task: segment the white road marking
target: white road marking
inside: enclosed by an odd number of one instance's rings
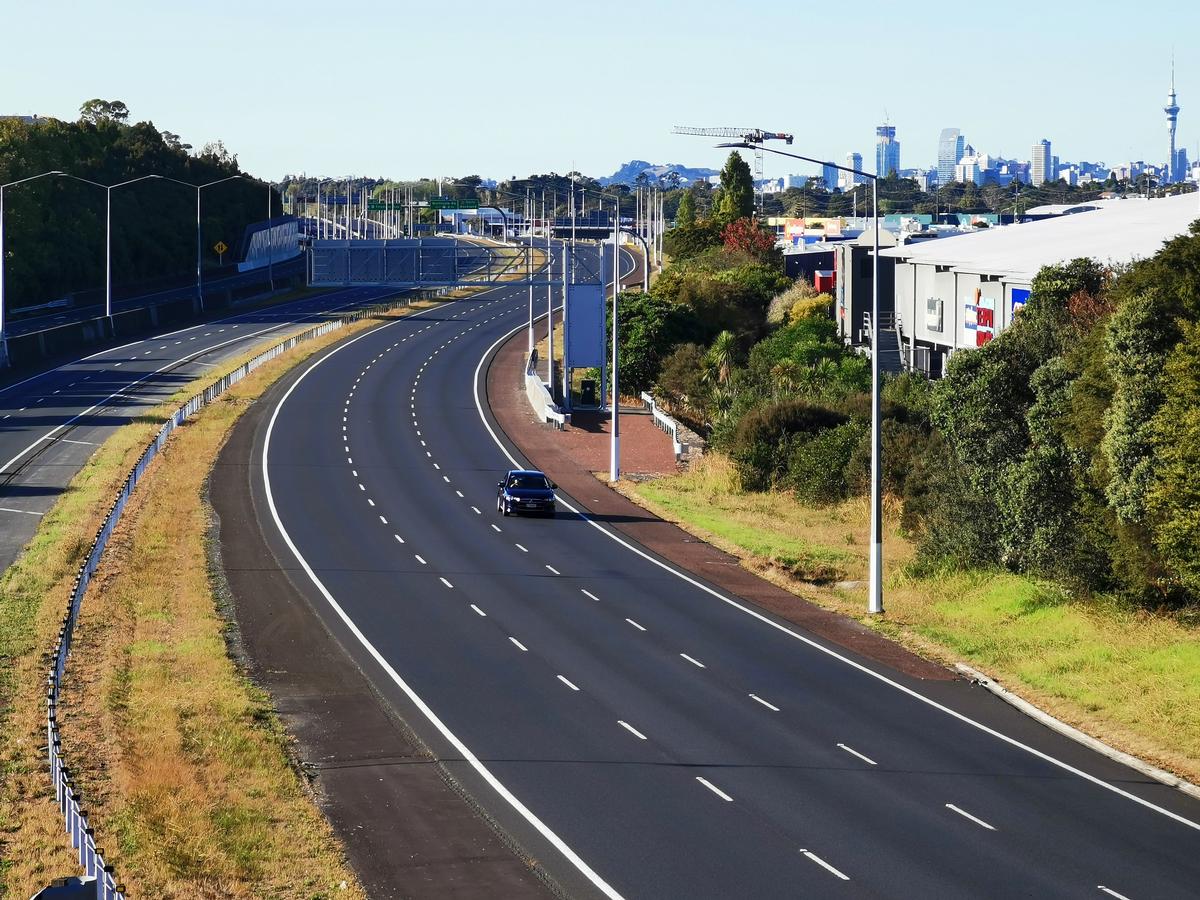
[[[838,743],[837,746],[848,753],[861,759],[870,765],[874,766],[878,765],[875,761],[848,746],[843,743]]]
[[[481,512],[477,507],[473,506],[471,508],[475,514],[481,514]]]
[[[34,511],[24,510],[12,508],[0,507],[0,512],[5,512],[26,514],[41,517],[44,513]]]
[[[360,490],[361,491],[365,491],[365,486],[361,483],[359,483],[358,486]]]
[[[448,588],[453,588],[453,586],[445,577],[440,577],[439,580]]]
[[[464,494],[459,490],[454,491],[459,498],[464,498]]]
[[[427,565],[426,561],[419,555],[415,554],[415,558],[419,563],[423,565]]]
[[[848,876],[807,849],[801,849],[800,852],[808,858],[821,866],[840,879],[846,881],[850,880]]]
[[[587,590],[582,588],[581,591],[584,595],[588,597],[594,601],[599,602],[599,598]]]
[[[1098,885],[1097,888],[1104,893],[1120,900],[1129,900],[1131,899],[1103,885]]]
[[[633,734],[641,740],[647,740],[646,736],[623,720],[618,720],[618,724]]]
[[[511,642],[523,652],[528,652],[528,648],[515,638],[510,636],[509,639]]]
[[[502,532],[501,531],[501,530],[498,526],[493,523],[491,523],[491,525],[492,529],[498,533]]]
[[[470,604],[471,609],[475,611],[478,615],[485,618],[487,614],[480,608],[474,604]]]
[[[732,802],[733,798],[718,788],[706,779],[697,775],[696,780],[711,791],[724,800],[728,802]]]
[[[373,507],[375,506],[375,502],[372,499],[368,498],[367,501],[370,506]]]
[[[435,469],[440,470],[440,465],[435,462],[434,461],[433,465]]]
[[[382,515],[381,516],[380,514],[379,519],[382,524],[387,525],[388,523],[387,519]]]
[[[530,552],[524,546],[519,543],[515,543],[515,547],[521,551],[526,553]]]
[[[755,694],[752,693],[747,696],[771,710],[776,712],[780,711],[780,708],[765,700]]]
[[[680,653],[679,655],[686,660],[696,666],[700,668],[706,668],[706,666],[701,662],[685,653]]]
[[[358,475],[357,470],[353,469],[352,470],[352,476],[354,477],[358,477]]]
[[[399,535],[398,534],[394,534],[393,536],[398,543],[403,544],[405,543],[404,539]]]
[[[717,600],[839,662],[908,696],[996,739],[1134,803],[1200,832],[1200,823],[1144,799],[975,720],[871,668],[819,643],[702,583],[688,574],[652,556],[607,528],[583,511],[560,499],[563,506],[580,517],[604,536],[655,566],[671,574]],[[520,325],[498,338],[481,356],[475,371],[473,390],[477,413],[496,445],[515,469],[521,466],[499,438],[484,412],[480,390],[482,365],[498,346],[526,327]]]
[[[950,803],[946,803],[945,807],[989,830],[995,831],[994,826]]]
[[[570,681],[562,675],[560,673],[556,678],[567,686],[574,691],[579,691],[580,689]]]
[[[554,575],[560,575],[561,573],[556,569],[548,564],[544,567]]]
[[[634,620],[630,618],[626,618],[625,621],[632,625],[640,631],[645,632],[647,629],[643,626]]]
[[[448,476],[442,475],[443,479],[446,483],[450,483],[450,478],[449,480]]]

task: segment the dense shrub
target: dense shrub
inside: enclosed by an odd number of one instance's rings
[[[744,488],[748,490],[767,490],[776,484],[788,469],[793,439],[798,435],[812,436],[823,430],[833,428],[847,421],[845,416],[821,406],[813,405],[801,400],[789,400],[752,409],[738,421],[728,449]]]
[[[849,492],[846,470],[853,453],[866,437],[869,442],[869,426],[863,422],[850,421],[818,432],[811,436],[794,439],[790,445],[785,484],[803,502],[815,504],[829,504],[845,499]]]

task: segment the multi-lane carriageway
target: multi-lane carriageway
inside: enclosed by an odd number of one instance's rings
[[[571,894],[636,897],[1195,897],[1200,891],[1200,804],[1043,729],[964,682],[920,682],[811,635],[724,594],[696,574],[679,571],[588,516],[564,511],[554,520],[503,518],[494,513],[496,481],[519,458],[488,412],[484,385],[489,357],[507,333],[520,328],[528,310],[525,288],[501,288],[360,334],[297,369],[267,396],[250,469],[260,527],[284,569],[387,699],[490,815]]]

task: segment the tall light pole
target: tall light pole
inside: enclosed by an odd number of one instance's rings
[[[204,307],[202,284],[202,258],[201,193],[204,189],[233,180],[246,180],[248,176],[237,174],[198,185],[166,176],[153,176],[196,190],[196,293],[199,310],[203,313]]]
[[[7,367],[9,363],[7,347],[7,335],[6,322],[7,310],[5,298],[5,255],[4,232],[4,192],[6,188],[47,177],[64,175],[61,171],[54,170],[0,185],[0,367]]]
[[[718,147],[729,147],[764,151],[832,168],[871,179],[872,189],[872,209],[874,221],[872,302],[871,325],[872,410],[871,423],[871,537],[869,561],[869,588],[868,611],[873,614],[883,613],[882,582],[882,507],[881,432],[881,387],[879,349],[879,282],[878,271],[879,249],[878,173],[871,173],[804,156],[745,142],[720,143]]]
[[[612,408],[610,442],[610,482],[616,483],[620,477],[619,399],[618,304],[620,289],[620,260],[619,255],[620,209],[618,200],[614,219],[613,242],[613,294],[611,336],[612,347],[611,354],[610,399]]]

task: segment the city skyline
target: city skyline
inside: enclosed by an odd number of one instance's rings
[[[1200,27],[1200,9],[1179,9],[1170,36],[1149,22],[1127,21],[1116,2],[1090,3],[1087,20],[1122,19],[1122,28],[1089,30],[1085,49],[1069,49],[1083,21],[1078,11],[1017,0],[1004,18],[972,9],[928,27],[883,0],[864,0],[854,34],[859,57],[830,51],[812,64],[832,72],[820,108],[791,104],[782,48],[763,40],[762,22],[782,41],[799,33],[823,35],[834,48],[848,26],[840,12],[768,0],[753,16],[734,14],[717,21],[679,0],[647,0],[614,41],[590,8],[532,0],[520,5],[521,29],[511,29],[512,13],[482,6],[461,22],[435,7],[350,0],[333,16],[313,0],[248,5],[239,10],[237,28],[184,7],[141,0],[117,0],[104,7],[72,7],[69,17],[53,6],[25,4],[5,13],[11,34],[28,36],[6,47],[6,78],[0,80],[0,114],[35,114],[73,120],[81,103],[92,97],[124,100],[136,121],[149,120],[196,146],[222,139],[247,170],[272,178],[295,172],[408,176],[473,173],[498,178],[552,171],[611,172],[623,159],[642,158],[718,168],[726,153],[702,139],[671,135],[671,125],[744,125],[794,133],[799,153],[839,161],[852,151],[874,163],[873,128],[885,121],[896,126],[905,167],[937,165],[939,132],[950,124],[992,155],[1024,156],[1035,139],[1049,136],[1063,159],[1166,162],[1162,112],[1173,36]],[[1175,81],[1183,107],[1177,142],[1194,156],[1200,137],[1200,120],[1188,116],[1200,94],[1200,59],[1186,53],[1176,61]],[[986,81],[937,65],[950,47],[969,47],[983,35],[998,49],[1005,77]],[[767,76],[752,89],[724,63],[749,53]],[[510,113],[515,100],[539,112],[525,123]],[[778,158],[767,160],[767,176],[789,168]],[[491,32],[502,35],[495,49],[485,49]],[[1032,31],[1022,10],[1036,16],[1040,27]],[[44,38],[53,35],[55,54],[46,53]],[[255,61],[242,77],[237,61]]]

